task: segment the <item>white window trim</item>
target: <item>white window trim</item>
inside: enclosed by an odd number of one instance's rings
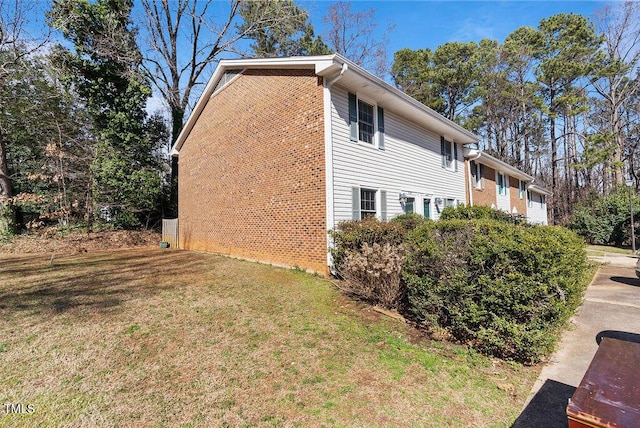
[[[504,173],[499,171],[496,171],[496,188],[498,196],[508,196],[509,192],[508,180],[508,176]],[[502,176],[502,190],[499,184],[500,182],[500,176]]]
[[[456,169],[456,164],[457,160],[455,156],[456,150],[454,146],[455,142],[447,139],[448,138],[444,137],[445,146],[448,142],[449,149],[451,150],[451,161],[448,166],[443,158],[443,160],[443,164],[446,164],[442,167],[449,171],[455,171]],[[444,158],[445,154],[442,154]]]
[[[369,191],[374,192],[374,204],[375,212],[374,214],[376,218],[379,218],[380,212],[380,202],[379,189],[372,188],[368,187],[360,187],[360,219],[364,219],[365,217],[362,213],[368,213],[372,211],[363,211],[362,206],[363,201],[362,198],[362,191]]]
[[[481,164],[474,160],[470,162],[474,167],[472,171],[473,187],[476,189],[485,189],[485,179],[484,174],[481,173],[483,169],[481,166]]]
[[[355,93],[356,99],[356,114],[358,118],[358,138],[357,143],[364,146],[379,149],[379,142],[378,119],[378,105],[372,100],[365,97],[361,97],[359,94]],[[373,140],[371,144],[365,141],[360,139],[360,134],[359,130],[360,124],[359,113],[360,115],[359,100],[367,104],[372,106],[373,112]]]
[[[362,191],[370,191],[374,192],[375,218],[381,221],[386,221],[389,219],[388,200],[388,191],[382,188],[377,188],[374,186],[369,186],[365,185],[363,186],[355,186],[351,188],[354,193],[357,188],[357,212],[358,214],[356,219],[355,214],[356,213],[355,206],[355,196],[352,194],[352,202],[353,220],[364,220],[362,205]],[[386,195],[385,205],[383,208],[383,193]],[[364,211],[367,212],[373,213],[373,211]]]

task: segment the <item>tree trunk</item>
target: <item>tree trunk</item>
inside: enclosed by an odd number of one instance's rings
[[[171,169],[171,192],[169,196],[169,205],[167,208],[167,216],[170,218],[178,218],[178,158],[172,156],[170,157]],[[184,109],[181,107],[172,106],[171,109],[171,140],[172,146],[177,141],[178,137],[182,131],[184,116]]]
[[[557,224],[557,220],[558,212],[557,205],[556,201],[558,200],[557,196],[558,190],[558,182],[557,161],[558,163],[557,154],[557,144],[555,132],[555,117],[553,111],[550,114],[550,130],[551,152],[552,191],[554,195],[553,198],[553,202],[551,205],[551,211],[552,224]]]
[[[11,179],[9,175],[6,146],[3,133],[0,129],[0,234],[15,233],[15,223],[16,219],[15,214],[15,210],[13,204],[10,200],[13,196],[13,192]]]

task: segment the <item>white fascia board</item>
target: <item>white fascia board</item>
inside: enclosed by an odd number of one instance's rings
[[[178,156],[180,150],[213,92],[219,80],[227,69],[245,69],[249,68],[254,69],[266,68],[299,69],[314,69],[315,73],[320,75],[333,72],[335,69],[340,70],[342,64],[337,64],[334,59],[336,55],[325,55],[323,56],[272,58],[242,59],[234,59],[220,60],[209,81],[186,122],[171,151],[171,156]]]
[[[553,194],[552,192],[544,188],[534,184],[530,184],[527,188],[529,190],[547,196],[552,196]]]
[[[390,108],[407,117],[430,128],[451,140],[461,144],[476,143],[479,139],[476,135],[465,129],[409,96],[400,90],[390,85],[339,54],[319,56],[221,60],[218,65],[183,128],[172,149],[172,155],[177,156],[188,135],[191,131],[218,82],[226,70],[230,68],[255,69],[279,68],[284,69],[313,69],[318,76],[329,78],[342,74],[351,79],[341,79],[341,83],[347,88],[356,92],[370,91],[382,107]]]
[[[464,148],[464,157],[484,164],[510,176],[530,183],[534,181],[534,177],[505,162],[502,161],[480,150]]]
[[[340,85],[351,91],[365,93],[370,92],[370,97],[376,99],[377,103],[383,107],[395,110],[400,114],[420,124],[425,124],[448,139],[462,144],[477,143],[479,139],[476,135],[450,120],[379,78],[370,73],[341,55],[335,54],[333,60],[341,66],[346,63],[348,67],[344,76],[340,81]]]

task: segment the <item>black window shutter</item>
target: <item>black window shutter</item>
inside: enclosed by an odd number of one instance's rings
[[[445,139],[442,135],[441,138],[441,151],[442,167],[445,168],[446,168],[446,162],[445,143]]]
[[[357,99],[355,94],[349,92],[348,96],[349,102],[349,115],[350,137],[350,141],[358,141],[358,124],[357,103]]]
[[[377,110],[378,114],[378,148],[382,150],[384,149],[385,145],[385,138],[384,115],[384,110],[383,108],[378,106]]]

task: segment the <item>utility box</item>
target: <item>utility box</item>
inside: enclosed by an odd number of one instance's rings
[[[567,409],[569,428],[630,427],[640,427],[640,343],[626,341],[604,337],[580,384],[570,400]]]

